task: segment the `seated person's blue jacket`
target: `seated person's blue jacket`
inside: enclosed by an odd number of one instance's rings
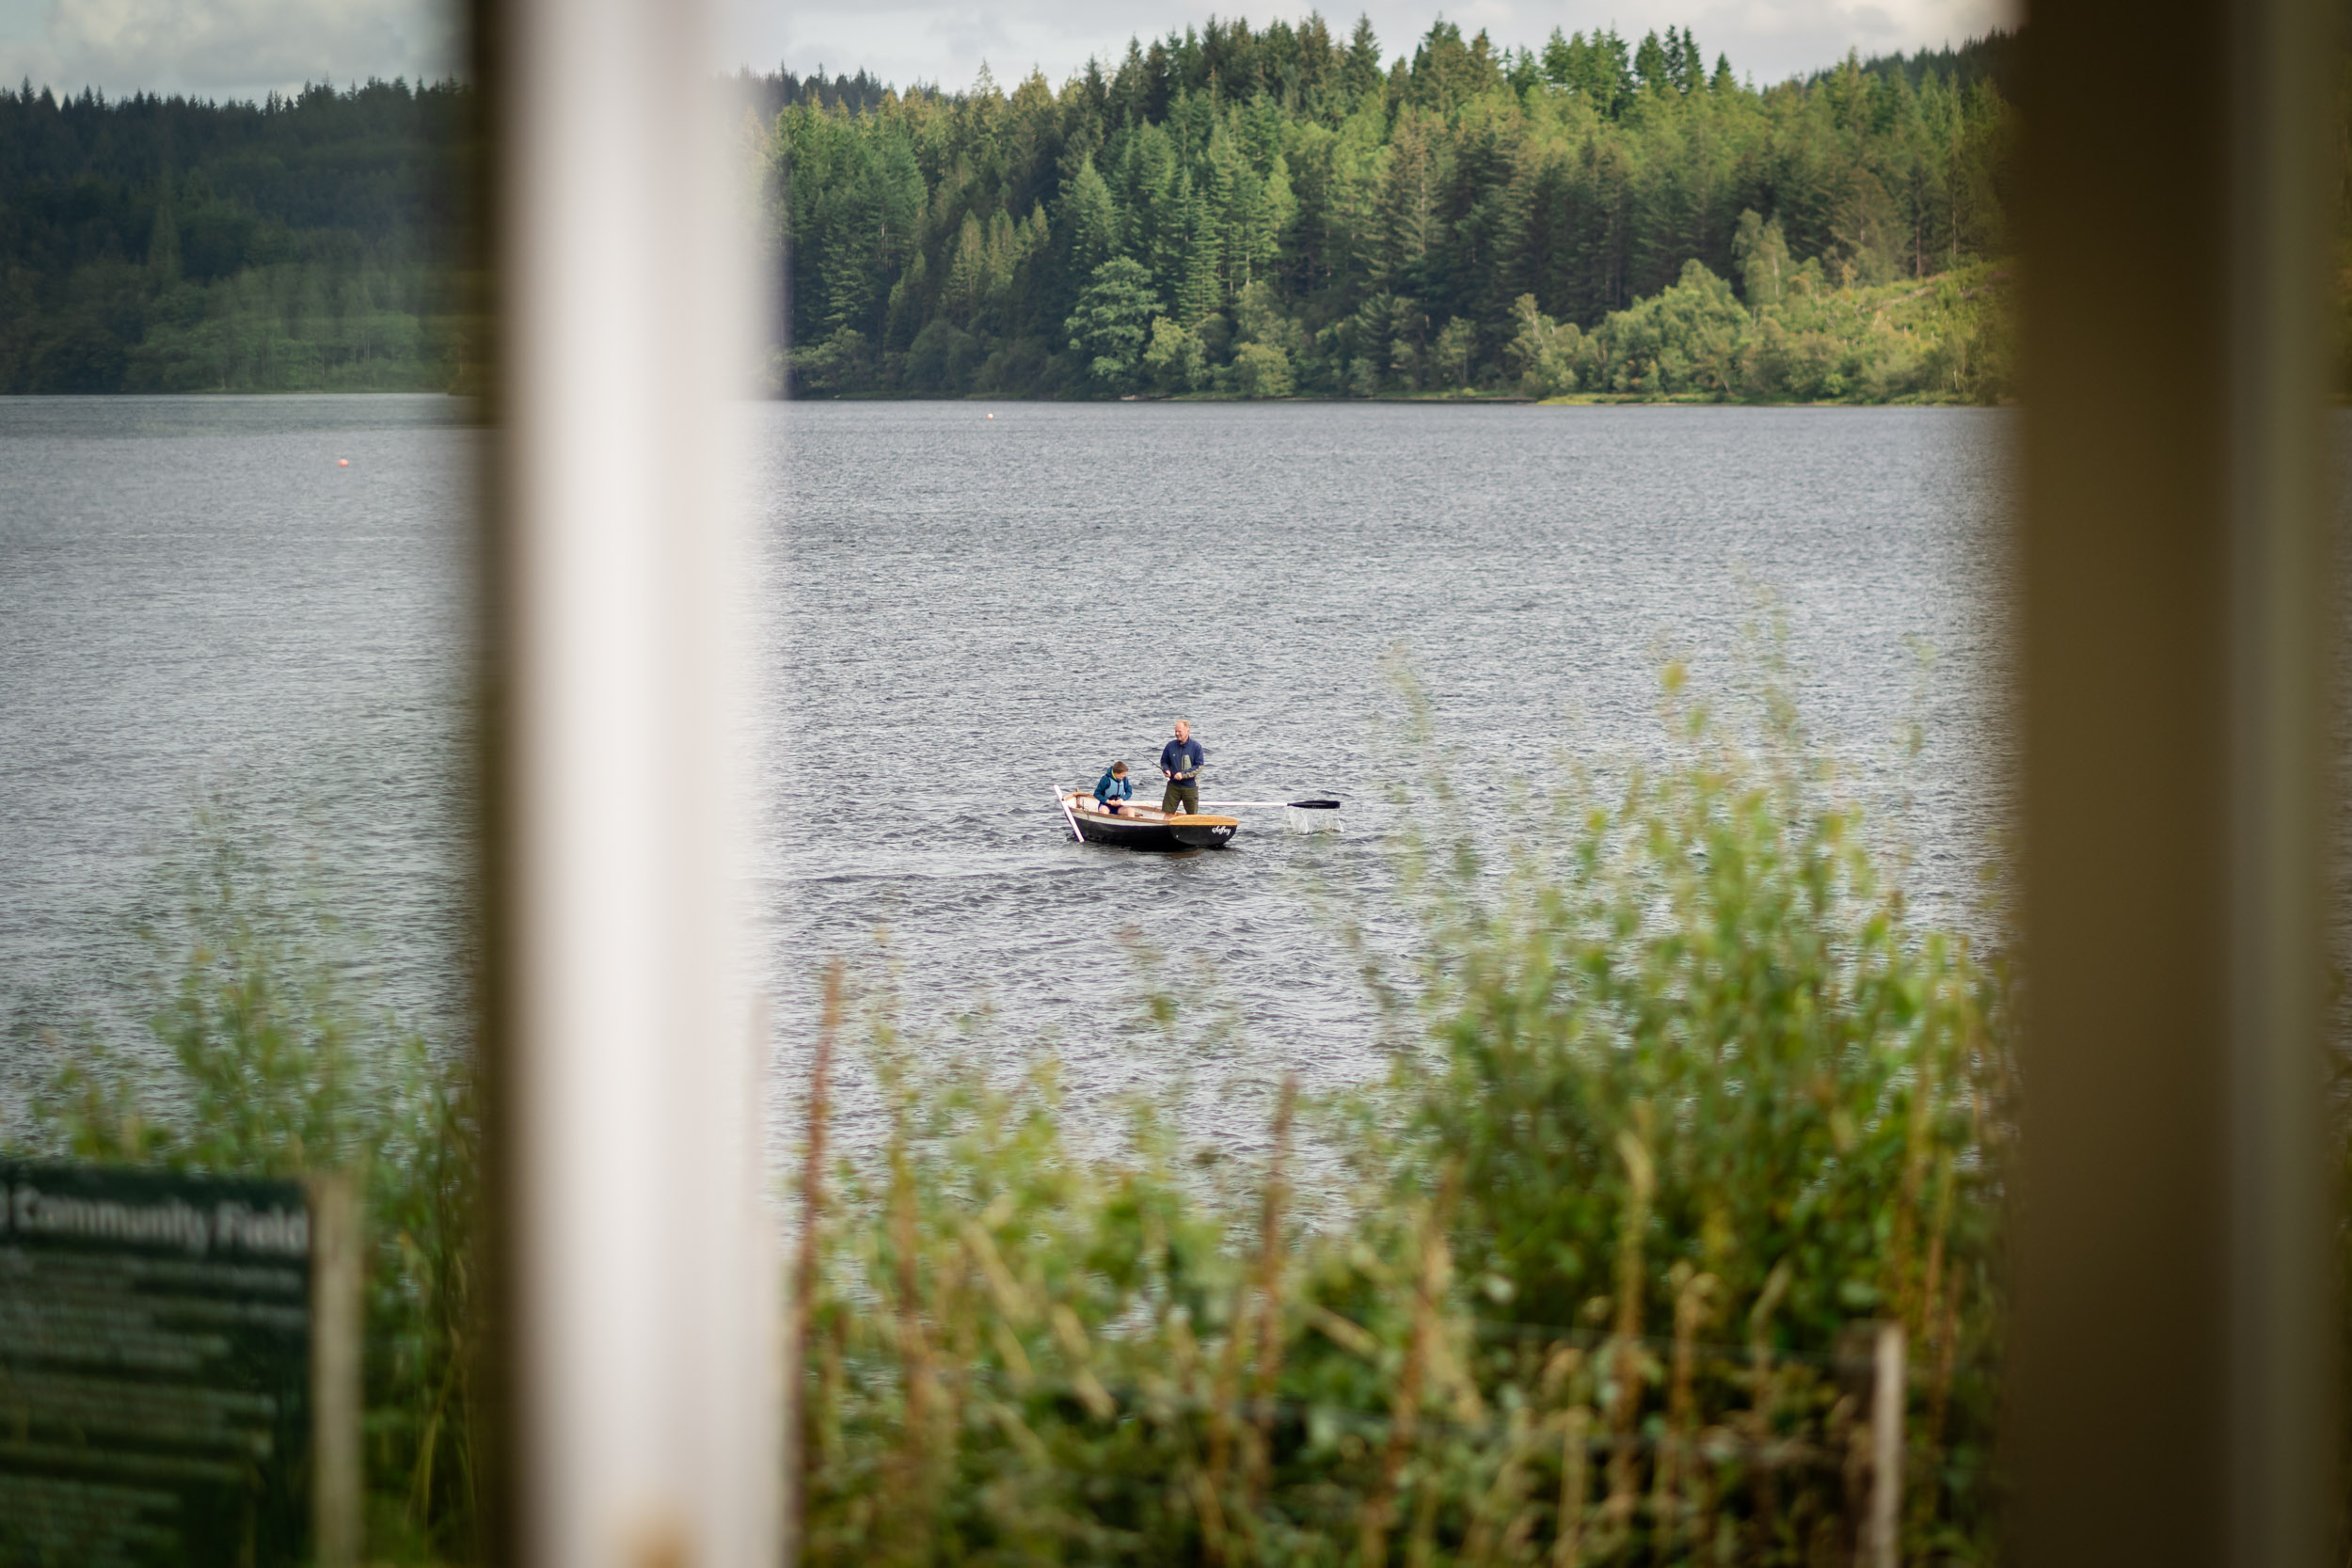
[[[1106,770],[1094,787],[1093,796],[1098,802],[1107,803],[1114,800],[1123,801],[1132,799],[1132,779],[1116,777]]]

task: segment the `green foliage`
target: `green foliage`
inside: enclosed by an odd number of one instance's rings
[[[1852,1350],[1871,1323],[1899,1323],[1908,1342],[1906,1558],[1988,1561],[1998,1535],[1988,1465],[2003,1308],[1997,1286],[2011,1097],[2005,986],[1964,938],[1917,927],[1888,866],[1768,679],[1737,726],[1691,699],[1669,669],[1661,761],[1518,791],[1499,814],[1462,803],[1418,703],[1394,754],[1419,785],[1396,845],[1397,896],[1422,933],[1410,973],[1365,957],[1397,1063],[1389,1083],[1311,1105],[1285,1085],[1263,1165],[1186,1147],[1168,1117],[1139,1107],[1123,1139],[1073,1129],[1049,1066],[1013,1082],[897,1033],[884,1002],[868,1018],[887,1137],[799,1193],[811,1278],[796,1389],[809,1562],[1424,1562],[1718,1560],[1795,1565],[1853,1557],[1868,1402]],[[369,1469],[373,1555],[411,1560],[469,1555],[474,1505],[471,1245],[480,1144],[463,1073],[354,1001],[330,920],[279,893],[214,832],[161,925],[143,1041],[107,1051],[93,1024],[67,1033],[25,1152],[286,1175],[338,1168],[361,1176],[370,1214]],[[1185,1024],[1146,958],[1147,1014],[1168,1032]]]
[[[478,329],[471,275],[464,270],[461,169],[470,159],[471,94],[460,86],[373,82],[343,92],[324,86],[260,105],[136,97],[109,103],[90,93],[60,102],[46,90],[0,91],[0,392],[449,389],[470,383]]]
[[[1687,27],[1629,43],[1611,33],[1553,39],[1539,55],[1501,50],[1442,20],[1387,69],[1367,22],[1343,41],[1312,16],[1301,24],[1222,22],[1154,41],[1055,87],[1034,73],[1008,93],[985,76],[969,92],[886,94],[855,109],[803,99],[777,117],[770,154],[789,263],[788,368],[802,391],[1062,396],[1102,388],[1097,350],[1070,326],[1101,267],[1117,256],[1145,270],[1142,289],[1206,354],[1197,372],[1158,354],[1152,385],[1261,396],[1279,348],[1295,392],[1334,397],[1521,389],[1536,361],[1518,354],[1518,299],[1590,338],[1610,319],[1685,286],[1692,263],[1734,285],[1749,311],[1784,303],[1777,290],[1805,263],[1835,287],[1919,286],[2000,258],[2010,245],[2002,204],[2016,127],[1982,50],[1840,66],[1813,79],[1749,87],[1720,58],[1711,72]],[[1633,394],[1807,397],[1805,373],[1767,385],[1669,342],[1574,389]],[[1902,329],[1921,340],[1904,365],[1842,371],[1845,397],[2000,395],[1976,370],[1938,381],[1939,370],[1986,353],[1946,343],[1925,314]],[[1255,332],[1247,318],[1272,309],[1295,336]],[[1536,385],[1567,390],[1540,366]]]
[[[1457,318],[1446,322],[1431,346],[1430,363],[1445,384],[1458,390],[1470,388],[1478,344],[1476,327],[1470,322]]]
[[[1747,737],[1684,698],[1670,676],[1670,760],[1608,787],[1583,775],[1522,800],[1499,837],[1460,807],[1419,723],[1405,749],[1426,782],[1399,864],[1403,896],[1422,917],[1424,962],[1412,984],[1380,983],[1403,1047],[1390,1085],[1300,1112],[1286,1088],[1262,1170],[1184,1150],[1164,1118],[1143,1114],[1120,1150],[1086,1146],[1067,1132],[1050,1068],[1008,1085],[873,1021],[890,1137],[880,1158],[844,1163],[802,1200],[818,1283],[801,1361],[809,1561],[1422,1562],[1851,1560],[1858,1523],[1855,1335],[1880,1320],[1902,1324],[1909,1344],[1907,1559],[1988,1561],[1998,1539],[1987,1471],[2001,1311],[1997,1275],[2008,1082],[2003,990],[1962,939],[1918,929],[1774,691]],[[1302,1117],[1355,1182],[1307,1225],[1293,1189]]]
[[[1753,287],[1773,302],[1744,307],[1725,282],[1692,260],[1677,285],[1606,318],[1586,334],[1542,314],[1531,294],[1520,296],[1508,356],[1528,396],[1594,395],[1741,401],[1998,401],[2013,389],[2006,270],[1990,264],[1972,265],[1926,283],[1830,286],[1815,261],[1782,273],[1773,227],[1758,225],[1746,258]]]
[[[1533,294],[1521,294],[1514,304],[1515,333],[1506,351],[1506,364],[1518,372],[1522,394],[1538,399],[1572,392],[1578,384],[1578,352],[1583,335],[1574,324],[1559,324],[1541,312]]]
[[[1151,341],[1143,361],[1153,387],[1165,395],[1199,388],[1205,379],[1207,352],[1198,334],[1185,329],[1165,316],[1153,321]]]
[[[1600,117],[1614,120],[1632,99],[1635,80],[1628,46],[1613,27],[1605,32],[1597,29],[1589,41],[1581,31],[1564,39],[1556,27],[1541,55],[1543,75],[1550,86],[1588,104]]]
[[[158,966],[145,986],[145,1039],[112,1044],[89,1022],[49,1037],[58,1065],[37,1097],[18,1154],[284,1178],[338,1170],[359,1182],[372,1244],[366,1275],[366,1418],[369,1529],[374,1553],[418,1560],[469,1554],[473,1544],[472,1291],[469,1260],[478,1177],[478,1129],[466,1073],[389,1018],[371,1014],[356,1001],[334,922],[312,901],[285,897],[263,867],[230,847],[226,832],[208,818],[176,888],[173,912],[150,933]]]
[[[1235,349],[1232,368],[1234,391],[1246,398],[1277,398],[1288,396],[1293,388],[1291,366],[1285,351],[1279,346],[1259,342],[1245,342]]]
[[[1733,245],[1733,255],[1741,278],[1742,295],[1751,308],[1759,310],[1781,304],[1794,269],[1781,228],[1777,221],[1767,223],[1752,208],[1741,214]]]
[[[1730,392],[1736,378],[1737,343],[1749,316],[1726,284],[1695,260],[1686,263],[1677,284],[1609,317],[1586,338],[1580,364],[1580,381],[1594,384],[1594,389],[1624,393],[1700,391],[1720,394]]]
[[[1768,689],[1760,734],[1746,746],[1668,671],[1669,759],[1608,787],[1581,772],[1521,808],[1501,853],[1490,853],[1460,813],[1425,814],[1405,850],[1406,884],[1428,931],[1419,1006],[1444,1055],[1423,1096],[1425,1132],[1464,1181],[1465,1262],[1511,1281],[1506,1316],[1565,1323],[1609,1289],[1633,1180],[1624,1140],[1642,1146],[1646,1255],[1710,1275],[1727,1300],[1756,1300],[1780,1259],[1802,1259],[1778,1300],[1790,1342],[1824,1351],[1856,1314],[1895,1316],[1930,1339],[1938,1315],[1982,1324],[1993,1307],[1989,1277],[1953,1269],[1992,1259],[2001,1199],[1995,1130],[2006,1123],[2003,989],[1963,938],[1913,928],[1852,805],[1837,799],[1782,694]]]
[[[1089,378],[1109,390],[1129,390],[1141,361],[1150,325],[1161,306],[1152,293],[1149,271],[1130,258],[1115,255],[1095,267],[1074,312],[1065,324],[1072,351],[1088,357]]]

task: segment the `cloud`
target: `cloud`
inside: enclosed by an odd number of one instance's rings
[[[320,80],[343,83],[373,77],[438,78],[456,68],[459,5],[453,0],[0,0],[0,81],[24,77],[72,92],[87,85],[115,96],[137,89],[250,98]],[[723,56],[712,68],[866,70],[898,86],[925,80],[953,88],[969,86],[984,60],[1007,85],[1040,68],[1056,84],[1080,70],[1089,56],[1115,63],[1131,37],[1147,39],[1206,23],[1211,14],[1299,21],[1313,8],[1301,0],[734,0]],[[1763,83],[1828,66],[1854,47],[1867,54],[1957,42],[2014,20],[2014,0],[1364,0],[1327,8],[1334,30],[1345,33],[1362,8],[1390,57],[1407,52],[1440,10],[1470,32],[1484,27],[1500,46],[1538,46],[1555,25],[1569,31],[1614,26],[1627,35],[1688,24],[1709,58],[1725,53],[1739,72]]]
[[[52,0],[38,29],[16,25],[0,32],[0,81],[24,77],[72,93],[87,86],[116,97],[139,90],[209,97],[254,98],[320,81],[346,83],[375,77],[437,78],[451,73],[457,60],[455,10],[434,0]]]
[[[1081,69],[1089,56],[1115,63],[1130,37],[1150,38],[1204,24],[1211,15],[1246,17],[1255,24],[1303,18],[1313,7],[1295,0],[1236,4],[1232,0],[1045,0],[1011,8],[942,4],[932,0],[739,0],[730,39],[734,65],[851,72],[863,68],[896,85],[926,80],[955,88],[971,84],[984,57],[1002,83],[1038,68],[1057,83]],[[1614,27],[1631,37],[1671,25],[1690,25],[1708,57],[1726,54],[1739,72],[1762,84],[1829,66],[1854,47],[1865,55],[1959,43],[2017,19],[2014,0],[1366,0],[1324,8],[1336,32],[1347,32],[1359,10],[1370,17],[1388,56],[1407,54],[1439,11],[1470,32],[1485,28],[1498,45],[1537,47],[1556,25],[1567,31]]]

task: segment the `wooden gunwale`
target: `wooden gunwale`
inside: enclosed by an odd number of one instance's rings
[[[1137,804],[1117,814],[1105,810],[1086,792],[1057,793],[1057,805],[1069,818],[1074,833],[1085,843],[1140,849],[1221,849],[1239,830],[1239,818],[1205,814],[1166,813],[1154,807]]]
[[[1066,807],[1080,816],[1113,823],[1147,823],[1172,826],[1240,826],[1239,817],[1207,814],[1166,814],[1156,807],[1133,804],[1125,811],[1114,814],[1106,811],[1089,794],[1080,793],[1062,797]]]

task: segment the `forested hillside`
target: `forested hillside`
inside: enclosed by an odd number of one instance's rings
[[[1392,61],[1362,21],[1343,40],[1316,18],[1258,29],[1237,20],[1131,48],[1114,69],[1092,67],[1057,89],[1034,74],[1008,94],[985,75],[971,92],[890,94],[858,111],[803,97],[779,114],[771,151],[790,339],[777,373],[802,394],[1105,396],[1149,391],[1372,396],[1457,390],[1786,398],[1998,397],[2007,390],[2004,199],[2016,116],[2000,91],[2010,42],[2000,37],[1954,53],[1846,63],[1812,78],[1756,88],[1682,28],[1630,42],[1611,32],[1553,37],[1542,51],[1501,51],[1444,22]]]
[[[87,94],[59,102],[47,90],[0,91],[0,390],[58,392],[443,388],[463,378],[469,334],[457,258],[468,93],[453,84],[416,87],[395,81],[341,92],[323,87],[258,105],[139,97],[110,103]]]
[[[1239,21],[1160,40],[1064,83],[896,92],[869,76],[740,75],[723,84],[770,136],[785,326],[774,379],[798,393],[1086,397],[1138,392],[1367,396],[1466,391],[1790,398],[1997,397],[2007,389],[2003,191],[2015,119],[2001,92],[2013,40],[1843,66],[1758,89],[1680,28],[1641,40],[1558,35],[1540,52],[1502,51],[1444,23],[1393,59],[1360,22],[1345,40],[1313,19],[1257,30]],[[390,82],[244,104],[0,91],[0,391],[462,388],[479,354],[480,305],[461,261],[472,103],[468,88]]]

